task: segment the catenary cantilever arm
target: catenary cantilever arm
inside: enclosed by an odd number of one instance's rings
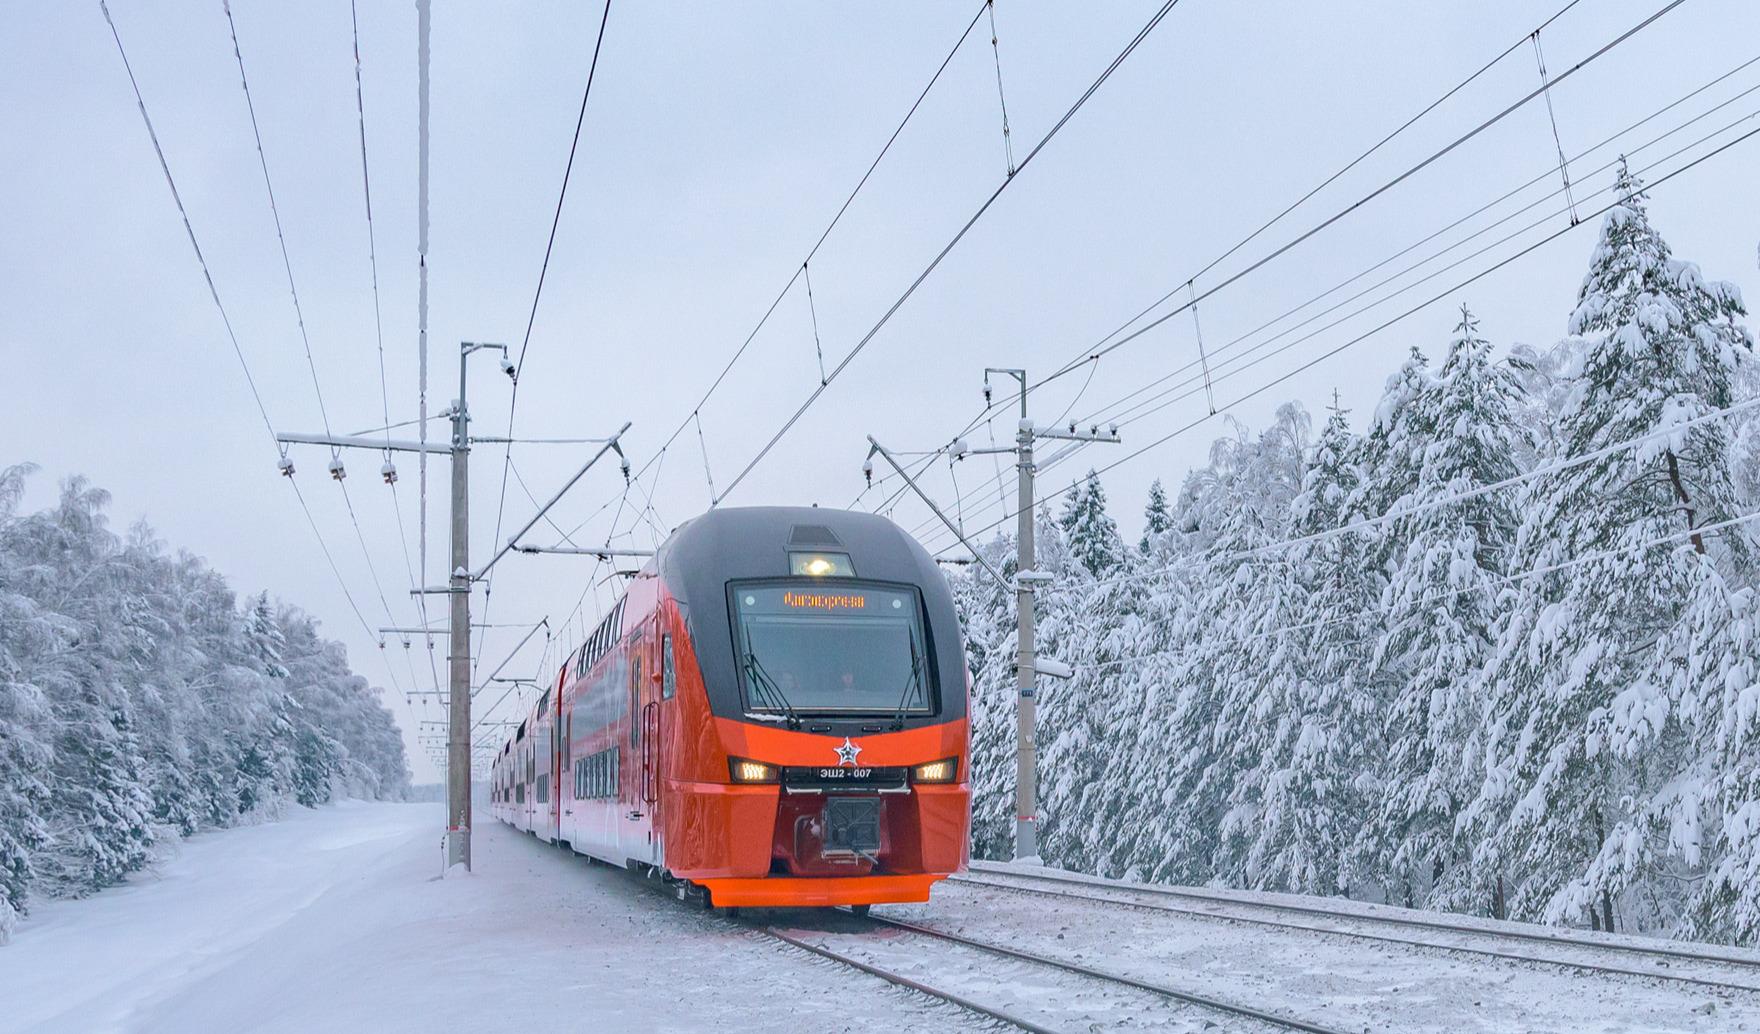
[[[869,434],[868,439],[871,444],[870,456],[877,452],[885,459],[958,539],[972,554],[975,559],[988,571],[1005,592],[1014,591],[1015,587],[1010,585],[966,538],[963,533],[943,512],[937,505],[917,484],[892,455]]]
[[[619,442],[620,437],[632,424],[627,421],[616,433],[612,435],[575,475],[569,479],[555,495],[537,511],[527,524],[512,536],[508,540],[486,564],[471,576],[472,581],[482,578],[490,568],[511,550],[515,549],[517,541],[542,518],[607,451],[616,450],[621,458],[623,454]],[[623,464],[626,480],[628,476],[629,465],[626,458]]]

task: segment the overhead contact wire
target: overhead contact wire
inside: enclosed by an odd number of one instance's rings
[[[771,439],[735,478],[716,500],[717,504],[737,487],[811,407],[837,377],[853,362],[899,309],[905,304],[982,217],[1026,168],[1159,24],[1180,0],[1166,0],[1149,21],[1029,152],[1016,169],[1016,175],[1006,177],[901,295],[831,372],[827,381],[816,388]]]

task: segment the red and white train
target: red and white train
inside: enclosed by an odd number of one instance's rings
[[[952,595],[936,565],[921,546],[885,517],[845,511],[767,507],[714,509],[674,531],[590,638],[575,650],[498,754],[493,766],[491,810],[496,819],[611,864],[653,868],[716,906],[827,906],[927,900],[931,884],[965,867],[970,822],[968,680]]]

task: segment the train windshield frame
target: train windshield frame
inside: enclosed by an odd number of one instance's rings
[[[926,637],[923,602],[916,586],[848,579],[791,579],[728,583],[735,655],[745,713],[788,722],[803,715],[922,717],[939,713],[933,657]]]

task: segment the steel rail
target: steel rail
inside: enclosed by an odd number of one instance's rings
[[[792,936],[767,926],[763,932],[793,946],[842,964],[847,965],[891,983],[943,1000],[962,1008],[1036,1034],[1064,1034],[1064,1032],[1042,1026],[999,1009],[993,1008],[944,990],[939,989],[893,972]]]
[[[998,955],[1062,970],[1106,982],[1130,987],[1204,1008],[1247,1018],[1307,1034],[1348,1034],[1338,1029],[1232,1002],[1225,1001],[1068,961],[991,943],[893,918],[869,915],[871,921]]]
[[[1544,932],[1529,930],[1485,930],[1442,919],[1419,916],[1378,916],[1292,902],[1261,902],[1245,900],[1226,890],[1146,884],[1119,886],[1102,878],[1056,870],[1040,872],[1019,872],[980,862],[974,871],[1005,877],[1011,876],[1123,891],[1148,893],[1206,901],[1345,918],[1360,918],[1396,925],[1408,925],[1455,932],[1476,933],[1548,943],[1647,954],[1760,968],[1760,952],[1748,955],[1716,951],[1700,951],[1664,943],[1641,945],[1593,940],[1564,931]],[[968,873],[955,879],[970,878]]]
[[[862,918],[873,924],[889,926],[984,952],[1057,969],[1115,985],[1124,986],[1216,1012],[1242,1017],[1305,1034],[1355,1034],[1347,1031],[1134,978],[1067,961],[949,933],[902,920],[870,914]],[[1066,1034],[1004,1011],[924,983],[770,927],[740,921],[734,913],[726,913],[723,921],[763,933],[792,946],[849,966],[893,984],[926,994],[980,1015],[1006,1023],[1035,1034]],[[650,881],[642,880],[640,884],[646,888]]]
[[[1243,901],[1177,892],[1167,888],[1124,888],[1070,881],[1054,876],[1008,872],[987,875],[1030,880],[1036,877],[1051,882],[1072,883],[1097,891],[1119,894],[1162,894],[1204,901],[1218,907],[1214,910],[1155,902],[1123,900],[1098,894],[1022,886],[996,880],[972,878],[970,873],[952,879],[977,886],[1229,922],[1236,922],[1491,957],[1506,960],[1674,982],[1751,993],[1760,992],[1760,986],[1643,968],[1523,954],[1486,947],[1444,943],[1383,933],[1336,928],[1249,915],[1231,914],[1220,909],[1230,906],[1309,913],[1339,921],[1354,921],[1436,929],[1459,935],[1536,941],[1569,948],[1636,952],[1666,959],[1673,958],[1727,965],[1754,967],[1755,962],[1722,956],[1698,954],[1678,950],[1656,951],[1637,946],[1598,943],[1516,931],[1485,930],[1423,920],[1383,917],[1301,906]]]

